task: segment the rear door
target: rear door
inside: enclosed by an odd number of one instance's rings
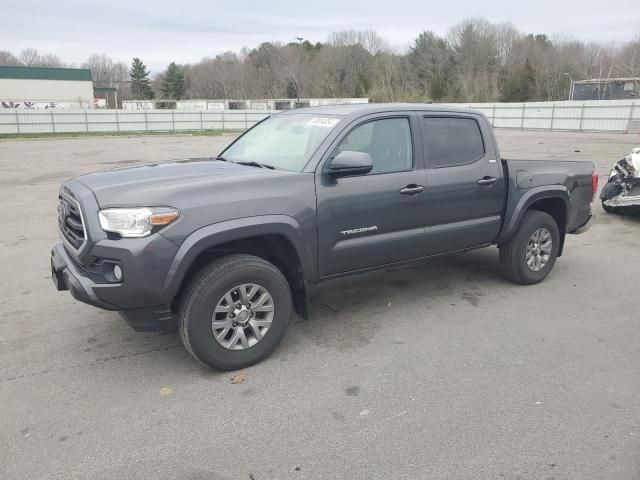
[[[424,227],[424,203],[425,175],[420,146],[415,143],[419,139],[417,118],[411,111],[395,114],[389,113],[372,115],[351,124],[337,139],[321,163],[316,174],[318,237],[318,269],[321,276],[328,276],[422,256],[422,243]],[[372,157],[374,168],[369,174],[334,179],[323,173],[323,168],[342,150],[366,152]]]
[[[469,248],[493,242],[499,233],[505,190],[505,185],[500,162],[489,126],[483,117],[471,114],[460,114],[436,112],[421,115],[420,123],[426,167],[427,185],[424,199],[426,203],[425,232],[425,254],[430,255]]]

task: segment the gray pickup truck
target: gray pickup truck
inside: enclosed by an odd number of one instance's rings
[[[119,313],[134,329],[142,331],[178,331],[187,350],[202,364],[221,369],[238,369],[266,358],[283,339],[293,311],[306,318],[310,286],[335,277],[497,244],[503,273],[510,281],[530,285],[547,277],[562,252],[566,234],[586,231],[593,221],[590,204],[598,186],[591,162],[501,159],[489,120],[477,111],[423,104],[372,104],[310,108],[284,112],[267,118],[237,138],[217,158],[180,160],[122,168],[81,176],[63,183],[59,194],[58,227],[62,241],[51,250],[52,279],[59,290],[69,290],[76,300]]]

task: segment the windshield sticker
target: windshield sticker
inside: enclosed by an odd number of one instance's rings
[[[313,117],[308,123],[309,126],[330,127],[332,127],[336,125],[339,121],[340,120],[335,118],[321,117]]]

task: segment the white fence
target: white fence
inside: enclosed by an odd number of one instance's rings
[[[161,99],[153,100],[124,100],[121,107],[126,110],[153,110],[158,103],[169,103],[179,110],[212,110],[217,111],[237,109],[246,110],[281,110],[306,107],[343,104],[365,104],[369,103],[369,98],[309,98],[287,99],[272,99],[194,99],[173,101],[169,101]]]
[[[162,132],[206,130],[245,130],[275,111],[271,110],[227,110],[223,111],[155,110],[130,111],[125,110],[41,110],[0,109],[0,134],[76,133],[81,132]],[[640,101],[612,100],[612,101],[501,103],[455,104],[480,110],[489,117],[495,127],[502,128],[633,133],[640,133]]]
[[[245,130],[264,118],[272,112],[267,110],[239,110],[218,112],[212,111],[149,110],[143,111],[108,110],[36,110],[0,109],[0,134],[74,133],[89,132],[162,132],[208,130]]]
[[[619,100],[601,101],[568,101],[546,102],[510,103],[482,103],[454,104],[479,110],[489,117],[495,128],[503,128],[576,131],[634,133],[640,133],[640,101]]]

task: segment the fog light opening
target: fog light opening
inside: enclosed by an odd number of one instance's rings
[[[113,270],[113,274],[116,280],[118,281],[122,280],[122,270],[120,266],[118,265],[114,265]]]

